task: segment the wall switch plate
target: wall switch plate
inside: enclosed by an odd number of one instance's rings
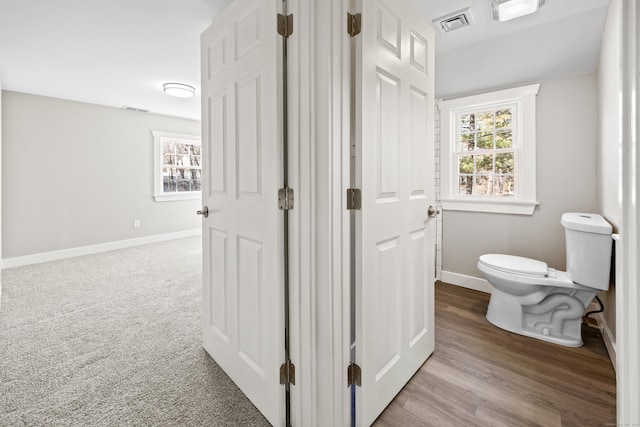
[[[139,228],[141,227],[141,223],[139,219],[137,219],[133,221],[133,228]]]

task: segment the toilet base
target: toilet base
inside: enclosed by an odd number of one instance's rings
[[[522,298],[505,293],[494,287],[492,293],[486,317],[489,322],[498,327],[517,334],[568,347],[580,347],[584,344],[581,335],[581,323],[585,305],[595,296],[595,292],[586,295],[584,291],[568,292],[564,289],[550,288],[549,293],[534,304],[522,305]]]
[[[524,329],[517,330],[509,325],[502,325],[493,321],[487,312],[487,320],[495,326],[508,331],[514,333],[524,336],[541,340],[568,347],[580,347],[584,345],[583,341],[581,337],[577,338],[555,337],[557,336],[545,335],[544,333],[528,331]]]

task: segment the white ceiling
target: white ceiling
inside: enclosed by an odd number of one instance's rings
[[[190,84],[199,90],[199,35],[232,0],[0,0],[0,78],[3,89],[117,107],[126,106],[148,110],[155,113],[195,119],[200,119],[200,98],[173,98],[162,93],[162,83],[175,81]],[[595,71],[608,0],[551,0],[536,14],[501,24],[490,19],[489,0],[409,0],[427,21],[470,6],[476,25],[445,34],[436,33],[436,97],[447,97],[516,84]]]

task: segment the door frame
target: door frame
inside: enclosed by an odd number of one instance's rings
[[[1,275],[3,268],[2,239],[2,216],[3,218],[2,210],[2,83],[0,79],[0,312],[2,308],[2,275]]]
[[[622,425],[631,425],[640,422],[640,409],[637,404],[640,399],[640,363],[638,359],[640,351],[640,341],[638,334],[640,327],[640,316],[637,311],[640,300],[640,273],[637,262],[640,243],[640,225],[638,221],[640,213],[640,177],[637,172],[640,167],[640,156],[638,136],[640,129],[640,120],[639,116],[640,98],[636,93],[640,85],[640,56],[637,49],[640,45],[640,36],[638,32],[640,25],[640,7],[634,2],[623,1],[622,6],[622,27],[621,31],[622,73],[622,208],[621,240],[615,244],[620,245],[621,264],[620,269],[622,285],[617,287],[617,316],[618,334],[617,341],[619,348],[617,355],[617,422]]]
[[[288,0],[288,12],[294,15],[294,31],[288,42],[290,127],[289,132],[290,161],[289,178],[296,195],[295,208],[291,211],[290,226],[291,252],[291,356],[297,372],[296,386],[292,387],[292,424],[297,425],[322,426],[329,425],[350,425],[351,411],[346,377],[350,343],[349,306],[350,263],[349,256],[349,215],[345,205],[345,193],[349,185],[349,165],[350,141],[350,88],[350,40],[346,32],[346,16],[351,0],[328,0],[316,1]]]

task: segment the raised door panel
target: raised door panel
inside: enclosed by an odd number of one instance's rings
[[[376,141],[378,149],[376,163],[378,167],[378,198],[389,201],[398,200],[399,194],[400,152],[400,125],[399,121],[400,91],[399,79],[378,69],[377,78],[377,90],[378,96],[376,108],[378,129]]]
[[[236,150],[237,156],[236,173],[238,197],[255,197],[261,195],[261,171],[262,165],[260,132],[261,128],[260,117],[261,98],[260,75],[254,75],[240,81],[236,82],[236,105],[235,114],[236,136]]]
[[[208,109],[209,113],[208,122],[208,133],[210,136],[210,143],[208,160],[209,168],[208,175],[209,177],[208,186],[210,193],[226,194],[227,190],[227,154],[228,150],[227,129],[227,96],[224,92],[208,99]]]

